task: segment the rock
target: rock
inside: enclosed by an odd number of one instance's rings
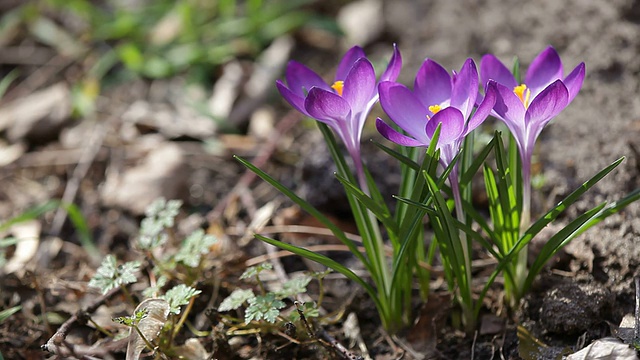
[[[609,313],[613,304],[613,297],[608,289],[597,283],[580,284],[571,282],[561,284],[547,292],[544,297],[542,305],[540,309],[540,321],[543,327],[548,331],[554,333],[561,333],[569,335],[577,335],[583,333],[598,324],[604,319],[610,318]]]
[[[47,88],[6,104],[0,110],[0,131],[7,129],[7,137],[12,143],[26,138],[29,142],[43,143],[55,139],[62,128],[70,118],[72,109],[70,90],[65,83],[61,82]]]
[[[342,8],[338,14],[337,19],[338,24],[345,34],[345,43],[350,44],[358,44],[364,46],[368,44],[380,36],[384,29],[383,8],[382,1],[376,0],[362,0],[349,3]]]
[[[125,170],[122,174],[118,173],[108,176],[101,195],[106,206],[118,206],[138,215],[144,214],[146,207],[159,197],[164,197],[168,199],[181,199],[186,194],[187,182],[189,174],[188,167],[185,161],[184,151],[176,144],[169,142],[161,142],[152,148],[138,166]]]

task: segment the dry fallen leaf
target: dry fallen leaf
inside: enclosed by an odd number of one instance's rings
[[[637,360],[638,358],[635,350],[628,345],[623,343],[617,339],[613,338],[604,338],[595,341],[586,347],[579,351],[566,357],[565,360],[588,360],[592,359],[605,360]]]
[[[145,336],[148,341],[153,341],[157,338],[159,333],[167,319],[169,312],[169,304],[165,299],[152,298],[145,300],[136,307],[134,313],[144,310],[147,310],[147,316],[138,322],[138,327],[141,333]],[[127,349],[126,360],[138,360],[146,345],[144,341],[137,332],[132,327],[130,330],[129,340]]]

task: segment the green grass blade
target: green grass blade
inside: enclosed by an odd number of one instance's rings
[[[623,156],[610,165],[596,174],[592,178],[585,182],[579,187],[562,200],[554,207],[530,226],[521,237],[521,238],[518,242],[518,247],[522,241],[526,244],[545,227],[554,220],[565,210],[582,196],[587,191],[603,178],[617,167],[624,160]],[[636,193],[635,196],[639,196]]]
[[[542,248],[535,261],[531,266],[522,290],[525,292],[529,289],[534,279],[544,266],[558,250],[563,247],[580,233],[582,232],[581,228],[586,225],[594,218],[600,215],[602,210],[606,207],[606,203],[603,203],[598,206],[588,211],[580,216],[550,238]]]
[[[289,189],[267,174],[246,160],[241,158],[238,155],[233,157],[246,167],[258,175],[258,176],[278,190],[290,199],[308,213],[314,217],[332,232],[343,244],[347,246],[352,253],[362,262],[369,271],[371,270],[368,262],[363,255],[359,252],[355,243],[346,237],[346,234],[334,224],[325,216],[313,206],[298,196]]]
[[[378,307],[381,305],[378,295],[375,289],[352,271],[343,265],[325,256],[315,252],[283,242],[257,234],[255,234],[255,237],[260,240],[277,247],[291,252],[295,254],[323,265],[333,270],[342,274],[349,279],[357,283],[364,288],[374,301]]]
[[[79,241],[85,250],[92,257],[97,258],[101,257],[99,251],[95,245],[92,235],[85,218],[78,207],[74,204],[63,203],[59,200],[54,199],[25,211],[21,214],[1,224],[0,225],[0,232],[5,231],[13,225],[36,219],[48,212],[58,208],[62,208],[67,211],[69,218],[77,232]]]
[[[9,308],[2,311],[0,311],[0,324],[1,324],[12,315],[17,312],[21,310],[22,306],[14,306],[16,307]]]
[[[352,195],[374,214],[393,235],[396,236],[398,229],[393,217],[386,206],[382,206],[364,193],[355,185],[336,173],[336,178],[342,183],[346,191]]]
[[[13,81],[18,78],[19,73],[17,69],[15,69],[11,71],[0,80],[0,99],[3,97],[6,92]]]
[[[420,165],[414,161],[410,158],[399,152],[386,146],[376,142],[372,143],[391,156],[395,158],[405,165],[416,171],[420,171]]]
[[[586,224],[581,228],[580,233],[576,234],[578,235],[582,233],[593,226],[599,223],[608,217],[618,212],[625,207],[635,201],[640,200],[640,189],[636,189],[636,190],[630,193],[622,199],[607,205],[600,214],[592,219]]]
[[[426,173],[427,184],[434,202],[434,208],[438,214],[436,217],[430,217],[435,221],[440,223],[441,233],[437,238],[441,249],[442,256],[447,258],[459,287],[463,305],[468,309],[472,309],[473,301],[470,290],[470,279],[467,278],[465,268],[465,256],[459,236],[458,231],[454,224],[454,219],[447,205],[446,201],[441,194],[438,186],[434,180]]]
[[[478,171],[485,161],[488,156],[494,148],[496,141],[495,136],[480,152],[460,176],[460,184],[470,184],[474,176]]]

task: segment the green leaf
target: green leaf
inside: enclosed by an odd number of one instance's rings
[[[566,245],[581,232],[581,228],[588,225],[590,221],[600,215],[602,211],[605,207],[607,203],[603,203],[586,212],[574,220],[553,236],[545,243],[533,264],[531,266],[527,278],[523,287],[523,293],[529,289],[534,279],[544,266],[558,250]]]
[[[182,204],[181,200],[173,200],[167,201],[163,198],[159,198],[148,206],[145,212],[146,217],[141,222],[140,232],[137,239],[138,246],[142,249],[146,250],[150,250],[162,245],[167,241],[168,237],[166,233],[164,233],[165,229],[170,228],[174,226],[176,217]]]
[[[249,306],[245,312],[245,322],[248,323],[254,320],[258,321],[263,319],[270,323],[274,323],[280,313],[279,309],[284,308],[285,304],[283,301],[276,299],[274,293],[269,293],[263,296],[258,296],[248,299]]]
[[[235,159],[255,173],[260,177],[282,193],[308,213],[315,218],[332,232],[343,244],[347,246],[352,253],[370,270],[369,262],[365,258],[358,250],[357,246],[354,242],[347,238],[346,234],[318,210],[273,178],[249,162],[237,156],[234,156]]]
[[[164,275],[160,275],[157,279],[155,285],[147,288],[142,291],[142,295],[147,298],[154,298],[158,296],[161,292],[161,289],[167,284],[168,280],[168,278]]]
[[[356,198],[359,201],[369,210],[383,223],[386,229],[394,234],[398,233],[398,226],[387,208],[374,200],[363,192],[359,187],[340,175],[336,173],[336,178],[342,183],[346,191]]]
[[[88,285],[99,289],[104,294],[105,294],[112,289],[120,286],[136,282],[137,280],[136,274],[141,264],[137,261],[128,262],[122,265],[118,266],[115,256],[111,255],[107,255],[91,280]]]
[[[69,218],[76,229],[80,241],[83,247],[91,257],[99,258],[99,252],[95,245],[90,231],[85,218],[75,204],[70,204],[64,203],[58,200],[51,200],[43,204],[36,206],[11,219],[0,224],[0,232],[3,232],[15,224],[21,223],[35,219],[48,212],[60,208],[65,209],[69,215]]]
[[[281,299],[284,298],[304,293],[308,290],[306,288],[312,278],[309,276],[298,276],[297,278],[291,279],[284,283],[282,289],[274,292],[277,298]]]
[[[188,286],[183,284],[179,284],[171,289],[164,295],[160,297],[168,302],[170,307],[170,313],[176,314],[180,314],[180,307],[189,303],[190,299],[197,295],[201,293],[202,291]]]
[[[512,72],[517,83],[520,84],[522,83],[521,79],[520,68],[519,58],[517,56],[513,58]]]
[[[22,306],[15,306],[11,308],[10,308],[0,311],[0,324],[1,324],[12,315],[17,312],[21,310]]]
[[[175,257],[175,260],[182,263],[187,266],[194,268],[200,265],[201,256],[208,253],[210,248],[217,240],[214,236],[205,234],[204,230],[198,229],[186,238]]]
[[[321,264],[342,274],[348,278],[362,286],[372,298],[376,305],[380,305],[377,293],[370,285],[348,268],[341,264],[323,255],[286,243],[257,234],[254,236],[260,240],[303,257]]]
[[[398,160],[403,164],[416,171],[420,171],[420,164],[417,163],[410,158],[397,151],[377,142],[373,142],[375,145],[385,152]]]
[[[222,312],[237,309],[243,305],[247,301],[255,297],[254,292],[250,289],[235,289],[228,297],[224,299],[218,308],[218,311]]]
[[[599,172],[571,193],[530,226],[521,237],[516,245],[514,246],[523,247],[527,244],[544,228],[558,217],[563,212],[576,201],[587,191],[617,167],[624,160],[623,156]],[[629,200],[635,199],[638,194],[631,194],[631,198],[626,199],[622,204],[627,205]],[[589,223],[591,226],[598,217],[592,219]]]
[[[0,80],[0,99],[3,97],[10,85],[14,80],[18,78],[19,73],[17,68],[11,71],[1,79]]]
[[[269,262],[264,262],[254,266],[252,266],[246,269],[240,277],[241,280],[246,279],[251,279],[256,277],[260,274],[259,273],[265,270],[271,270],[273,269],[273,265]]]
[[[478,171],[483,164],[493,148],[494,148],[496,142],[496,138],[494,136],[491,141],[484,147],[474,159],[472,163],[468,167],[460,177],[460,184],[470,184],[474,176]]]

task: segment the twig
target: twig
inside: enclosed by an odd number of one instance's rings
[[[321,342],[326,343],[335,350],[342,355],[345,359],[354,360],[365,360],[362,356],[357,355],[350,351],[341,344],[333,337],[329,334],[323,329],[319,329],[316,333],[316,335]]]
[[[640,277],[637,277],[634,279],[635,281],[636,296],[635,301],[635,320],[634,335],[634,339],[636,340],[640,338]]]
[[[47,343],[41,346],[42,350],[55,354],[64,356],[68,356],[70,353],[74,353],[75,345],[68,344],[65,342],[65,338],[71,327],[78,321],[82,314],[87,313],[93,313],[102,305],[121,290],[120,288],[114,288],[104,295],[98,298],[85,309],[80,311],[72,316],[59,327],[56,332],[47,342]]]

